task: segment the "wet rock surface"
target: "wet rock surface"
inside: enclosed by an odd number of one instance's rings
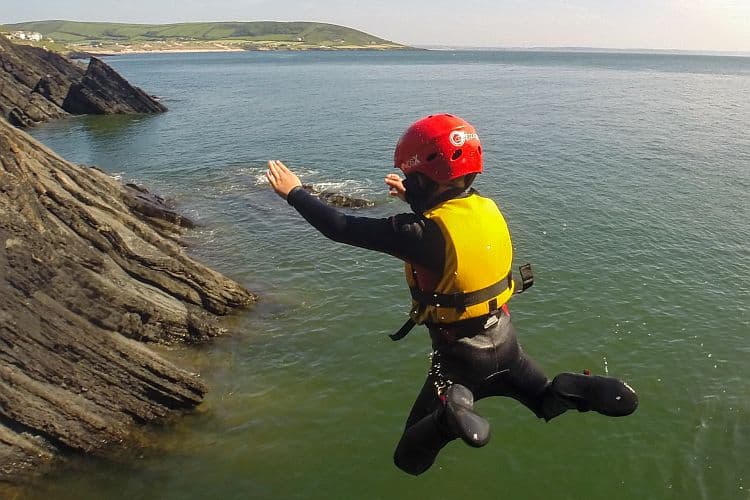
[[[187,257],[178,238],[189,224],[164,200],[137,186],[125,186],[99,170],[70,164],[20,130],[0,119],[0,481],[13,481],[66,453],[98,453],[120,443],[127,443],[135,424],[161,421],[176,413],[191,409],[201,401],[206,388],[197,376],[180,369],[151,351],[144,343],[201,342],[224,332],[220,317],[254,302],[255,296],[233,281]]]
[[[310,184],[303,184],[302,189],[306,190],[323,201],[333,206],[344,208],[350,208],[355,209],[371,207],[375,205],[373,201],[344,194],[339,192],[327,190],[321,190]]]
[[[128,182],[124,187],[126,193],[125,202],[130,209],[147,218],[152,225],[163,225],[163,221],[175,225],[185,228],[194,228],[195,224],[192,220],[184,216],[175,210],[174,203],[170,200],[156,194],[151,193],[145,188]]]

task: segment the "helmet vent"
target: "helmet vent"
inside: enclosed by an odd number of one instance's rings
[[[480,155],[482,154],[482,150],[481,146],[478,146],[478,151]]]
[[[456,160],[462,155],[462,151],[461,149],[457,149],[453,154],[452,156],[452,160]]]
[[[433,153],[431,153],[426,159],[427,162],[430,162],[436,159],[438,155],[437,151]]]

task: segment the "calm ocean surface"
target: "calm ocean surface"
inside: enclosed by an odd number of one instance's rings
[[[32,134],[71,161],[92,164],[169,196],[202,226],[188,237],[190,253],[263,295],[260,305],[232,321],[236,335],[203,347],[165,350],[167,356],[200,373],[212,390],[197,413],[144,436],[152,446],[144,453],[115,460],[81,460],[33,488],[30,498],[185,499],[221,498],[382,499],[404,498],[545,499],[750,499],[750,58],[736,57],[479,51],[475,52],[329,53],[243,53],[118,56],[107,60],[129,80],[161,98],[171,111],[159,116],[70,118],[32,130]],[[388,196],[381,178],[391,170],[392,152],[400,133],[416,118],[441,110],[458,114],[476,125],[485,147],[486,171],[477,181],[478,190],[496,199],[510,223],[518,263],[533,262],[537,285],[510,305],[522,344],[549,374],[586,369],[625,378],[640,394],[640,409],[623,420],[570,412],[546,425],[514,400],[495,398],[477,404],[494,426],[491,443],[479,451],[454,441],[426,475],[412,479],[391,464],[392,451],[428,366],[429,339],[422,330],[395,344],[385,336],[403,323],[409,305],[400,262],[392,258],[334,244],[315,232],[266,186],[262,176],[266,159],[281,158],[307,181],[377,201],[375,207],[357,213],[379,218],[408,208]]]

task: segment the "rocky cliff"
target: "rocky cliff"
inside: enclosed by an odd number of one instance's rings
[[[72,84],[62,106],[67,112],[75,114],[110,114],[133,113],[154,113],[166,111],[165,107],[160,103],[140,89],[132,86],[113,69],[98,59],[92,57],[83,78],[77,82]]]
[[[82,67],[57,54],[35,47],[14,44],[0,35],[0,114],[15,126],[24,127],[71,114],[150,113],[167,111],[163,105],[139,89],[131,85],[111,68],[97,58],[92,58],[86,70]]]
[[[142,190],[125,187],[101,171],[70,164],[20,130],[0,119],[0,480],[11,480],[64,452],[94,452],[127,440],[134,424],[163,420],[174,412],[192,408],[201,401],[205,388],[197,377],[174,366],[146,348],[143,342],[197,342],[222,333],[219,317],[253,302],[254,296],[234,282],[188,258],[177,241],[185,222]]]

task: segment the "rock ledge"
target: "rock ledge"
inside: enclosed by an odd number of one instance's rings
[[[134,424],[162,421],[174,413],[191,409],[201,401],[206,388],[196,375],[179,369],[152,352],[143,343],[202,342],[223,332],[219,318],[255,301],[255,296],[233,281],[187,257],[177,239],[183,229],[168,207],[160,207],[141,190],[125,187],[101,171],[72,164],[0,118],[0,481],[13,481],[64,452],[96,453],[129,439]],[[162,216],[161,208],[173,215]]]

